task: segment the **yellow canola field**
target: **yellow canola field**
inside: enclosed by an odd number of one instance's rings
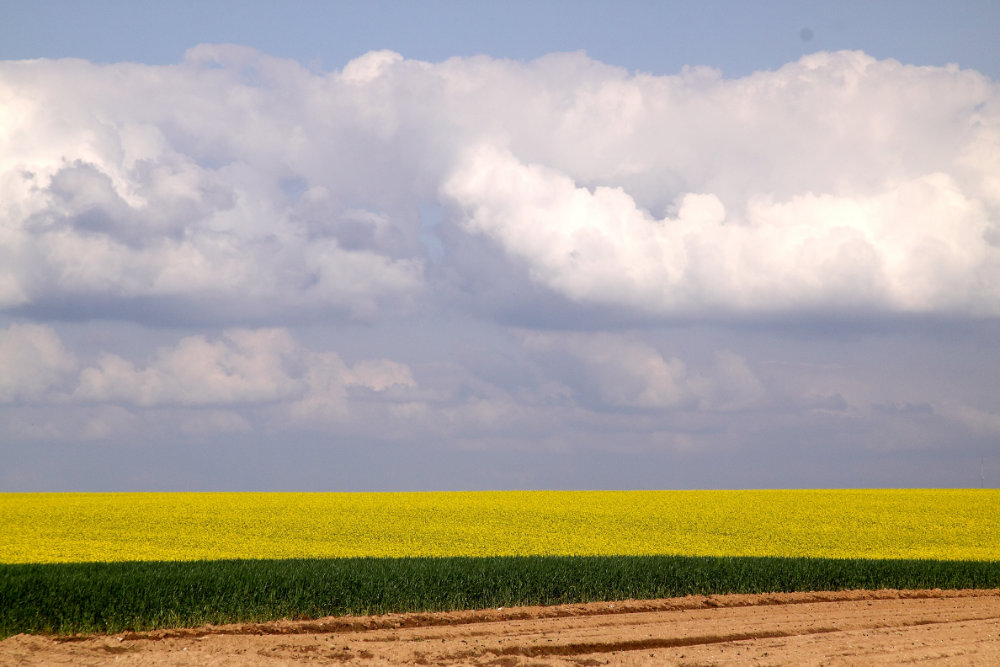
[[[957,560],[1000,560],[1000,490],[753,490],[749,491],[536,491],[396,493],[236,493],[0,494],[0,563],[354,557],[549,555],[645,555],[650,554],[910,558]]]

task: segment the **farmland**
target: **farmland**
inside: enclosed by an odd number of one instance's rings
[[[544,604],[715,593],[898,588],[992,588],[1000,585],[1000,492],[989,490],[868,491],[494,492],[390,494],[2,494],[0,507],[0,637],[18,632],[111,631],[280,618]]]
[[[275,494],[0,494],[0,563],[33,563],[373,557],[618,556],[656,555],[969,560],[1000,560],[1000,492],[992,490],[783,490],[779,491],[574,491],[312,494],[305,493]]]

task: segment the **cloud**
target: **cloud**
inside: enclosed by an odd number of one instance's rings
[[[411,435],[412,421],[399,418],[406,405],[427,413],[427,393],[421,391],[408,364],[383,358],[366,358],[348,364],[334,351],[310,349],[283,328],[228,329],[215,336],[189,335],[136,359],[105,351],[90,360],[68,350],[51,326],[15,324],[0,332],[0,435],[27,441],[57,441],[126,442],[135,438],[198,439],[237,433],[313,432],[374,437]],[[102,346],[112,341],[95,341]]]
[[[940,413],[974,433],[994,438],[1000,434],[1000,412],[984,410],[952,400],[945,402],[937,408]]]
[[[712,409],[730,411],[752,410],[773,404],[771,392],[754,372],[743,357],[728,350],[717,351],[714,366],[710,371],[709,380],[702,388],[704,404]]]
[[[64,388],[78,366],[75,355],[64,347],[57,334],[49,326],[29,324],[12,324],[5,330],[0,330],[0,397],[0,404],[23,401],[32,402],[44,400],[57,390]]]
[[[590,409],[618,411],[623,410],[658,411],[692,410],[715,411],[743,410],[763,407],[769,403],[768,392],[743,358],[732,352],[723,350],[717,353],[714,365],[699,372],[691,372],[683,361],[674,357],[666,358],[654,347],[630,335],[605,333],[545,333],[525,331],[521,333],[524,346],[551,375],[564,383],[569,394],[575,396]]]
[[[132,362],[113,354],[103,354],[97,364],[82,370],[74,397],[82,401],[129,404],[143,407],[178,406],[232,406],[287,403],[298,413],[330,408],[339,414],[346,411],[347,388],[354,387],[380,392],[395,386],[416,386],[408,366],[385,359],[365,360],[349,367],[335,352],[316,352],[303,347],[283,328],[254,330],[238,329],[225,331],[218,340],[210,340],[201,335],[185,337],[174,346],[159,349],[146,367],[137,368]]]
[[[377,235],[374,246],[338,242],[339,228],[357,226],[359,201],[343,202],[343,192],[331,192],[323,181],[339,182],[337,171],[349,170],[351,158],[336,151],[331,162],[315,120],[309,140],[303,133],[307,115],[332,112],[318,103],[308,108],[282,102],[283,95],[305,96],[310,78],[294,63],[267,58],[246,49],[195,49],[183,65],[167,68],[126,65],[100,66],[78,61],[3,63],[0,67],[0,88],[13,104],[5,109],[0,174],[0,230],[6,254],[0,272],[0,308],[73,300],[171,300],[192,311],[222,304],[222,319],[251,315],[266,319],[317,308],[367,317],[384,298],[417,296],[421,288],[422,259],[400,254],[389,239]],[[295,151],[297,131],[300,144],[316,139],[310,150]],[[245,80],[253,68],[260,68],[261,80]],[[310,179],[309,172],[329,174]]]
[[[352,411],[364,410],[358,403],[350,402],[352,398],[362,398],[351,392],[358,392],[382,394],[378,403],[386,402],[386,409],[392,411],[397,401],[390,390],[416,388],[417,384],[409,367],[404,364],[385,359],[361,361],[349,367],[333,352],[306,354],[303,360],[306,370],[304,377],[308,390],[287,407],[293,425],[307,425],[325,430],[332,425],[341,425],[352,416]],[[381,415],[376,419],[384,420],[385,416]]]
[[[894,185],[885,192],[869,196],[802,195],[780,202],[764,196],[753,196],[739,214],[731,217],[716,194],[688,193],[678,198],[676,217],[653,219],[621,187],[582,188],[556,169],[521,163],[508,151],[486,146],[472,150],[443,189],[465,211],[465,228],[494,238],[507,252],[525,261],[533,279],[577,302],[627,306],[654,314],[770,313],[803,310],[1000,315],[1000,248],[987,241],[988,221],[982,204],[965,198],[950,177],[939,172]]]
[[[320,72],[240,46],[202,45],[168,67],[43,60],[0,63],[0,306],[30,316],[89,317],[98,312],[143,322],[155,316],[223,325],[353,318],[368,320],[432,304],[453,307],[456,285],[475,301],[497,277],[529,281],[575,307],[596,305],[656,318],[752,317],[772,313],[916,313],[967,317],[1000,315],[1000,162],[1000,96],[996,83],[974,71],[909,66],[855,52],[817,53],[773,71],[728,80],[709,68],[690,68],[670,77],[632,73],[591,60],[581,53],[555,54],[527,63],[476,57],[426,64],[385,50],[365,54],[338,72]],[[435,229],[422,224],[420,210],[442,204],[446,215]]]
[[[296,350],[296,344],[286,330],[273,329],[256,331],[242,330],[227,331],[219,341],[209,341],[203,335],[183,338],[176,347],[160,349],[147,367],[137,369],[132,362],[113,354],[103,354],[97,365],[83,370],[75,394],[78,399],[99,402],[125,402],[146,407],[162,405],[224,405],[273,402],[302,394],[307,389],[302,382],[289,374],[288,359]]]

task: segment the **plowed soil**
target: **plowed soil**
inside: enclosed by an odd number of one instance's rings
[[[19,635],[0,642],[0,665],[63,664],[281,665],[306,663],[362,665],[408,664],[429,665],[709,665],[713,664],[808,665],[928,664],[1000,665],[1000,591],[883,591],[705,596],[670,599],[441,613],[422,613],[217,626],[103,636],[53,637]]]

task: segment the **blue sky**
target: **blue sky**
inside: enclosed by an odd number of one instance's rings
[[[995,44],[1000,6],[992,2],[661,2],[297,2],[0,2],[0,461],[0,490],[410,490],[484,488],[629,488],[994,486],[1000,482],[1000,54]]]
[[[742,76],[758,69],[772,69],[816,50],[861,49],[878,58],[894,58],[911,64],[944,65],[951,62],[997,76],[1000,60],[994,41],[1000,7],[988,0],[949,3],[931,0],[818,2],[812,1],[739,2],[711,0],[702,3],[572,0],[489,2],[428,1],[410,2],[380,0],[347,2],[298,1],[290,4],[257,0],[161,3],[106,0],[21,2],[6,0],[0,4],[0,59],[77,57],[103,62],[175,63],[189,47],[201,43],[236,43],[323,68],[338,68],[361,53],[386,47],[414,59],[433,61],[480,54],[526,61],[551,52],[583,50],[600,61],[658,74],[675,73],[687,64],[720,68],[727,76]]]

